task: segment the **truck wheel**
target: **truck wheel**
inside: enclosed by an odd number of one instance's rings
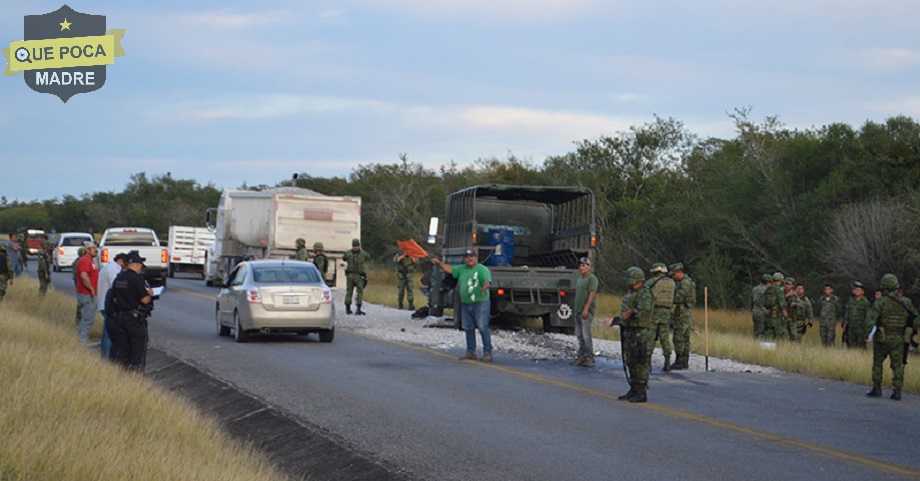
[[[454,324],[455,328],[459,330],[463,330],[462,325],[462,303],[460,299],[459,290],[460,289],[454,288],[453,293],[453,314]]]
[[[173,263],[169,263],[168,266],[168,277],[170,278],[174,278],[174,267]]]
[[[214,285],[213,280],[206,277],[205,278],[205,282],[206,286],[212,286]]]
[[[552,315],[548,313],[541,316],[543,325],[543,333],[552,333],[557,332],[557,328],[551,324],[551,317]]]

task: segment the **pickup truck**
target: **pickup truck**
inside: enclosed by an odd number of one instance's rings
[[[140,256],[146,258],[144,274],[149,286],[154,292],[154,296],[159,296],[166,287],[169,261],[168,248],[162,247],[156,234],[152,229],[135,227],[116,227],[107,229],[103,234],[100,241],[98,262],[101,265],[110,261],[119,253],[126,253],[132,250],[139,251]]]
[[[192,272],[205,277],[205,262],[207,251],[215,243],[215,233],[204,227],[170,226],[169,231],[168,249],[170,255],[168,277],[173,278],[176,272]]]

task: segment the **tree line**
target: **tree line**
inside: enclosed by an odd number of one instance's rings
[[[597,201],[598,259],[596,269],[605,291],[622,291],[624,270],[634,264],[647,270],[653,262],[682,262],[699,286],[708,286],[711,304],[724,307],[749,306],[750,289],[764,273],[779,271],[805,282],[809,294],[816,297],[825,282],[844,289],[854,278],[874,287],[883,273],[894,272],[909,291],[920,289],[920,245],[915,241],[920,228],[920,124],[904,115],[854,128],[843,123],[797,130],[786,126],[775,116],[753,121],[747,108],[729,114],[735,126],[734,139],[700,138],[675,119],[655,117],[653,121],[595,139],[576,141],[571,152],[537,161],[515,157],[481,159],[464,168],[452,163],[434,170],[402,153],[395,162],[358,165],[348,176],[325,178],[299,173],[296,185],[328,195],[362,196],[362,235],[364,248],[383,263],[395,250],[395,239],[426,239],[429,217],[442,215],[448,193],[483,182],[528,185],[574,185],[592,188]],[[144,174],[134,174],[123,193],[98,193],[24,204],[0,201],[0,231],[24,225],[53,226],[60,230],[100,230],[115,224],[148,225],[165,234],[169,224],[202,225],[204,209],[217,205],[221,190],[213,185],[175,179],[169,174],[149,178]],[[276,185],[290,185],[295,181],[286,177]],[[243,186],[259,190],[270,186]]]

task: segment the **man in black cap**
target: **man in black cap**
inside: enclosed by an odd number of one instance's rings
[[[867,333],[865,329],[865,321],[872,303],[865,297],[865,292],[864,285],[859,281],[852,281],[851,286],[853,297],[848,300],[845,310],[845,316],[843,320],[847,341],[846,346],[850,348],[856,348],[867,349],[866,344]]]
[[[112,341],[112,359],[129,370],[141,372],[146,353],[147,335],[147,318],[152,308],[152,293],[146,286],[145,280],[142,274],[143,263],[146,259],[140,256],[138,251],[132,250],[126,255],[125,262],[126,269],[116,277],[112,288],[113,292],[113,302],[117,315],[113,330],[109,333]]]

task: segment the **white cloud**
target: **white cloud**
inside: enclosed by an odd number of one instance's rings
[[[200,28],[212,28],[224,30],[235,30],[286,25],[293,23],[297,16],[292,12],[280,10],[249,13],[235,13],[228,10],[213,11],[187,14],[180,15],[180,21],[193,27]]]
[[[875,69],[885,69],[887,70],[913,67],[920,64],[920,51],[901,48],[876,48],[859,51],[856,55],[858,64],[867,67]]]
[[[362,2],[369,8],[382,8],[426,16],[448,16],[457,15],[474,16],[478,20],[550,20],[583,14],[618,2],[595,0],[441,0],[437,1],[425,0],[374,0]]]
[[[909,96],[889,101],[873,103],[866,106],[870,109],[886,116],[906,115],[916,118],[920,117],[920,96]]]
[[[539,134],[539,137],[568,141],[576,139],[593,138],[603,134],[611,134],[617,131],[625,130],[637,122],[637,119],[621,118],[571,112],[544,110],[498,106],[479,106],[464,109],[461,114],[462,120],[469,126],[486,131],[525,132],[529,135]]]
[[[344,15],[344,10],[340,9],[333,9],[335,10],[331,10],[325,11],[319,14],[319,17],[324,19],[329,18],[339,17],[343,15]]]
[[[250,96],[232,96],[197,102],[178,102],[155,107],[147,110],[144,115],[150,122],[195,122],[228,119],[237,119],[258,120],[294,116],[305,114],[336,114],[340,113],[357,114],[383,113],[391,110],[392,106],[385,102],[372,100],[285,94],[266,94]]]

